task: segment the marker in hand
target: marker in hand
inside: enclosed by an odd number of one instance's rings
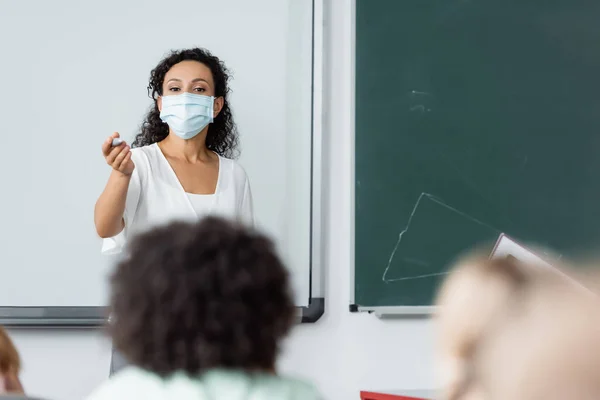
[[[130,146],[128,146],[125,140],[121,139],[119,134],[115,132],[102,143],[102,152],[107,164],[111,166],[115,170],[127,175],[131,175],[135,167],[134,163],[132,160],[132,152]]]

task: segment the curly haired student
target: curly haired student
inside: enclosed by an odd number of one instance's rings
[[[276,374],[276,361],[280,342],[294,324],[294,306],[290,291],[288,273],[277,254],[271,240],[259,233],[229,220],[210,217],[194,224],[177,222],[157,228],[134,239],[125,258],[118,266],[112,277],[111,309],[113,320],[110,330],[114,345],[131,363],[93,393],[88,400],[146,399],[208,400],[213,399],[242,400],[246,399],[315,400],[320,398],[312,385]]]

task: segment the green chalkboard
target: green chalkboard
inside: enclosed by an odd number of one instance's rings
[[[597,249],[600,244],[600,2],[572,0],[356,0],[355,278],[354,301],[360,307],[431,305],[435,291],[453,259],[476,244],[493,244],[501,232],[526,243],[548,247],[565,257]]]

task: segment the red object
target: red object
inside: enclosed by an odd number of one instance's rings
[[[361,394],[361,400],[430,400],[425,398],[419,397],[414,397],[409,395],[397,394],[390,394],[373,392],[361,391],[360,396]]]

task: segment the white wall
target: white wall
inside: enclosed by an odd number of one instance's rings
[[[381,321],[370,315],[355,315],[348,312],[350,293],[350,273],[352,266],[352,133],[353,129],[352,104],[352,0],[330,0],[326,8],[327,20],[326,111],[325,176],[324,180],[325,210],[325,260],[327,268],[327,314],[315,325],[300,325],[288,340],[280,365],[283,372],[297,374],[311,379],[319,386],[327,400],[346,400],[359,399],[359,389],[396,389],[431,388],[433,384],[431,338],[431,323],[421,320]],[[98,331],[12,331],[13,335],[24,357],[25,368],[23,380],[30,393],[58,400],[78,400],[107,377],[111,347]]]

